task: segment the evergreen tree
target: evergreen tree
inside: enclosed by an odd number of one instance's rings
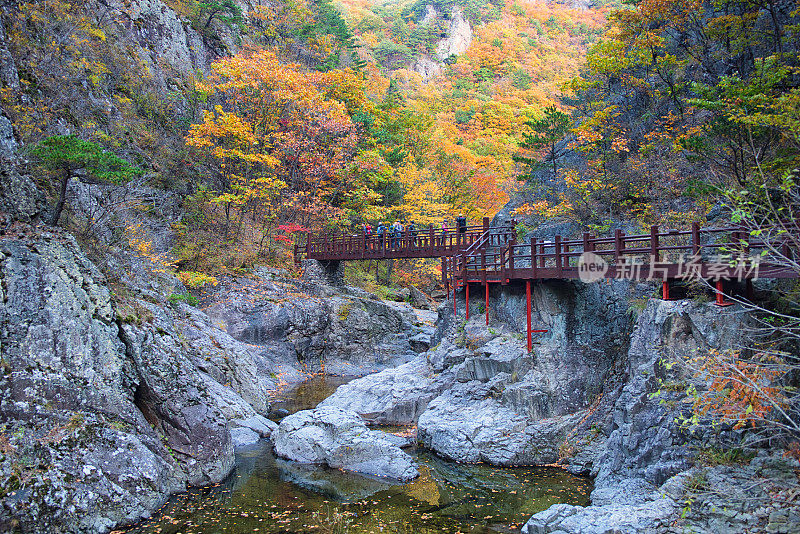
[[[542,164],[552,163],[554,179],[557,175],[557,161],[564,153],[564,149],[558,149],[557,145],[567,134],[572,124],[571,117],[552,106],[544,108],[544,118],[528,121],[524,124],[531,130],[522,133],[523,141],[519,147],[534,150],[539,150],[547,147],[547,152],[541,161],[516,155],[514,159],[530,166],[531,173]]]
[[[31,154],[45,167],[50,170],[61,174],[61,179],[58,191],[58,198],[51,221],[51,225],[57,225],[66,200],[67,185],[74,172],[80,169],[85,170],[88,176],[99,181],[109,183],[122,183],[142,174],[142,170],[132,166],[126,161],[107,151],[101,146],[95,143],[78,139],[75,135],[49,137],[40,142],[31,150]]]

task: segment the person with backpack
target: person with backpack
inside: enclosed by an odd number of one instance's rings
[[[441,224],[441,231],[440,246],[445,246],[446,244],[446,238],[448,233],[449,227],[449,222],[447,218],[444,218]]]
[[[362,225],[362,227],[364,238],[364,249],[367,250],[370,248],[372,233],[373,230],[371,225],[367,222]]]
[[[456,219],[456,223],[458,230],[459,233],[463,234],[466,232],[467,222],[466,217],[462,214],[460,214]]]
[[[399,220],[394,222],[394,236],[395,234],[394,243],[395,248],[402,248],[403,244],[403,232],[405,229],[402,224]]]
[[[411,239],[411,243],[415,246],[417,245],[417,241],[418,231],[414,222],[410,221],[407,227],[407,230],[409,235]]]
[[[376,232],[378,243],[378,249],[383,249],[384,235],[386,231],[386,227],[384,222],[380,222],[377,227]]]

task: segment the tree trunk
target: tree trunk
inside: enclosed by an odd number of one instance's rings
[[[387,259],[387,269],[385,283],[384,285],[388,286],[391,285],[391,278],[394,265],[394,259]]]
[[[63,177],[60,185],[59,196],[54,212],[51,223],[52,226],[57,226],[65,203],[68,183],[71,175],[69,168],[65,168]]]

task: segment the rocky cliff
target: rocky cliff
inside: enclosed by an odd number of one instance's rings
[[[744,436],[704,424],[688,429],[676,422],[686,410],[687,390],[706,386],[684,363],[702,351],[740,346],[749,316],[740,308],[721,309],[710,303],[650,299],[637,318],[629,303],[652,291],[645,286],[631,287],[618,282],[608,286],[547,282],[534,288],[534,325],[549,328],[529,356],[524,346],[522,296],[512,288],[496,295],[490,311],[491,326],[484,326],[484,316],[452,319],[452,301],[440,307],[440,344],[410,363],[342,385],[323,405],[348,408],[377,423],[417,424],[418,443],[454,460],[509,465],[560,463],[574,473],[591,474],[596,478],[591,507],[558,505],[533,517],[522,532],[665,532],[676,522],[699,531],[740,531],[772,525],[778,532],[800,519],[795,506],[774,505],[768,496],[790,490],[798,461],[775,456],[751,442],[752,463],[741,467],[707,465],[697,459],[702,451],[723,449],[737,442],[747,447]],[[753,482],[765,485],[764,491],[752,492]]]
[[[444,456],[462,461],[485,462],[502,465],[530,465],[556,462],[559,457],[559,448],[566,436],[590,415],[587,410],[601,398],[606,384],[612,380],[631,325],[628,297],[649,290],[616,283],[607,286],[561,282],[536,285],[533,292],[534,324],[547,332],[539,338],[532,354],[527,354],[524,337],[525,301],[523,288],[496,289],[490,304],[491,325],[487,327],[482,313],[465,322],[462,302],[460,318],[453,319],[451,302],[441,306],[436,340],[442,341],[422,357],[405,365],[342,386],[322,405],[335,405],[354,410],[372,421],[393,424],[417,424],[420,443]],[[484,304],[477,298],[470,304],[474,314]]]

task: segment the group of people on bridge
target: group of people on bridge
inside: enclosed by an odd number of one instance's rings
[[[372,241],[377,241],[378,247],[381,248],[386,244],[391,249],[395,249],[401,247],[404,242],[411,246],[416,246],[420,229],[416,225],[413,219],[406,224],[405,221],[397,220],[391,224],[385,221],[380,222],[375,229],[369,222],[362,223],[362,233],[365,238],[365,248],[371,247]],[[454,227],[459,233],[465,233],[467,228],[467,220],[462,214],[455,218]],[[451,230],[450,223],[446,217],[441,223],[440,245],[443,245],[448,234]]]

